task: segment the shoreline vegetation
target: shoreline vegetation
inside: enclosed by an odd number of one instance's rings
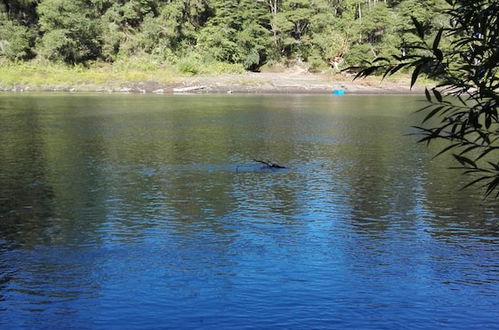
[[[441,12],[450,5],[444,0],[346,0],[342,1],[316,0],[167,0],[0,0],[0,91],[44,91],[150,93],[172,93],[179,91],[194,93],[329,93],[335,89],[343,89],[347,93],[424,93],[423,88],[410,89],[410,78],[401,70],[399,76],[382,81],[377,77],[353,81],[353,72],[346,74],[340,73],[347,68],[361,67],[377,58],[392,58],[393,53],[399,56],[413,56],[419,54],[418,50],[413,51],[409,46],[417,40],[411,18],[417,18],[428,34],[435,35],[442,26],[448,25],[448,18]]]
[[[424,88],[421,84],[410,89],[410,76],[401,74],[382,81],[380,77],[371,77],[361,80],[353,80],[353,75],[331,71],[313,73],[309,72],[305,63],[296,64],[287,68],[265,68],[260,72],[246,71],[241,67],[224,63],[217,63],[205,66],[197,72],[184,72],[182,68],[150,65],[131,65],[123,63],[94,65],[89,67],[60,64],[32,62],[8,63],[0,63],[0,91],[5,92],[89,92],[112,93],[149,93],[160,94],[195,93],[250,93],[327,94],[336,89],[342,89],[348,94],[424,94]]]

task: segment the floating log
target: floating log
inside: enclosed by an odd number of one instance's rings
[[[194,91],[201,90],[206,88],[206,86],[188,86],[190,87],[173,88],[173,92],[176,93],[185,93]]]
[[[286,167],[273,162],[268,160],[265,160],[253,159],[254,161],[265,165],[269,168],[273,168],[282,169],[286,168]]]

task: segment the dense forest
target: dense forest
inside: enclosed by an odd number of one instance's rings
[[[407,45],[413,41],[411,16],[417,18],[430,32],[445,24],[445,17],[438,14],[445,4],[443,0],[88,0],[0,0],[0,57],[10,61],[23,61],[38,58],[71,64],[101,62],[114,62],[119,59],[133,57],[153,58],[166,63],[174,63],[187,58],[199,63],[216,62],[241,64],[246,70],[257,70],[264,65],[292,63],[298,61],[307,62],[311,70],[331,67],[338,69],[389,54],[405,54]]]

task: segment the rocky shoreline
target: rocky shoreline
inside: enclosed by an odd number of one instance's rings
[[[0,91],[9,92],[66,92],[75,93],[82,92],[115,93],[170,94],[199,94],[206,93],[251,94],[329,94],[336,89],[344,90],[346,94],[422,94],[425,89],[421,87],[409,88],[409,83],[402,81],[381,82],[377,80],[355,80],[350,76],[333,77],[325,75],[305,73],[245,73],[243,74],[231,74],[216,76],[205,76],[179,77],[175,82],[166,84],[151,80],[145,81],[122,83],[118,85],[98,86],[92,84],[73,86],[47,86],[37,87],[20,85],[0,87]]]

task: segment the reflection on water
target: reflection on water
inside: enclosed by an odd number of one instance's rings
[[[458,191],[466,179],[445,169],[451,165],[445,157],[430,162],[430,153],[406,134],[418,118],[410,113],[420,102],[417,97],[397,96],[140,96],[12,95],[0,95],[0,326],[15,328],[145,328],[149,327],[186,328],[320,328],[343,327],[366,328],[494,328],[499,318],[499,238],[498,202],[482,199],[478,190]],[[284,170],[263,169],[253,158],[269,158],[289,167]]]

